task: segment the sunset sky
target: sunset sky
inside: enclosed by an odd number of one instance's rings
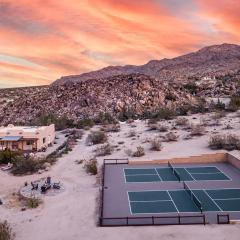
[[[240,4],[238,0],[116,0],[0,0],[0,88],[7,87],[48,84],[60,77],[65,75],[78,74],[98,69],[110,65],[143,64],[152,59],[171,58],[200,48],[208,45],[225,43],[240,43]]]

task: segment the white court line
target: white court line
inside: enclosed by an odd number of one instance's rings
[[[192,175],[189,171],[188,173],[188,170],[185,168],[184,168],[187,173],[191,176],[194,181],[196,181],[196,180]]]
[[[145,203],[151,202],[149,203],[154,202],[172,202],[172,200],[156,200],[142,201],[138,201],[140,200],[136,201],[135,200],[130,202],[147,202]]]
[[[178,213],[179,213],[179,211],[175,203],[170,194],[168,190],[167,191],[167,192],[172,202]]]
[[[219,172],[215,172],[217,173],[191,173],[195,175],[196,175],[200,174],[198,175],[204,175],[202,174],[207,175],[216,174],[214,175],[219,174],[223,175],[223,173]]]
[[[129,196],[129,192],[127,192],[128,199],[128,203],[131,215],[133,215],[130,202]]]
[[[219,209],[221,211],[223,211],[219,205],[215,202],[213,198],[209,195],[205,189],[203,190],[205,193],[212,201]]]
[[[240,200],[240,198],[226,198],[224,199],[213,199],[216,200],[224,201],[231,200]]]
[[[163,182],[163,180],[159,174],[156,168],[154,168],[160,180]]]

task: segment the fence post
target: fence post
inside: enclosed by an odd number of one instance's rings
[[[156,224],[154,222],[154,216],[152,216],[152,225]]]
[[[181,217],[182,216],[178,215],[178,223],[180,226],[181,222]]]
[[[127,222],[127,227],[129,225],[128,218],[127,216],[126,220]]]

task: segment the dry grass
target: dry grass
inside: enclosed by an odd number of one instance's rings
[[[191,126],[191,130],[189,131],[191,131],[190,135],[193,136],[202,136],[204,135],[206,131],[204,126],[199,124],[194,125],[193,123]]]
[[[164,137],[164,140],[167,142],[177,141],[179,137],[179,136],[172,132],[167,133]]]
[[[229,135],[215,135],[210,137],[208,145],[210,148],[215,150],[218,149],[224,149],[229,151],[234,150],[240,150],[240,139],[238,136],[231,134],[227,134]]]
[[[105,143],[107,140],[108,139],[106,133],[102,131],[92,131],[88,136],[86,140],[87,145],[93,145]]]
[[[161,132],[167,132],[168,131],[168,127],[165,125],[159,125],[158,127],[158,131]]]
[[[100,146],[93,151],[95,151],[95,155],[98,156],[104,156],[111,155],[113,151],[113,147],[108,143],[105,144],[101,146]]]
[[[138,146],[136,150],[134,151],[130,150],[132,149],[127,149],[125,152],[128,156],[133,157],[140,157],[145,155],[145,151],[143,147],[142,146]]]
[[[0,240],[12,240],[14,239],[14,235],[12,231],[12,229],[7,221],[3,221],[5,222],[0,222]]]
[[[160,140],[156,138],[155,138],[150,141],[151,147],[150,149],[153,151],[161,151],[162,149],[162,144]]]
[[[85,162],[84,167],[87,173],[94,175],[97,175],[98,172],[97,161],[96,159],[92,159],[88,160]]]
[[[176,119],[175,122],[176,126],[185,126],[189,125],[189,120],[188,119],[183,117],[180,117]]]

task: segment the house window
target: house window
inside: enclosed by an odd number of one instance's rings
[[[32,140],[28,140],[26,143],[26,145],[33,145],[33,141]]]
[[[46,138],[43,138],[43,143],[47,142],[46,141]]]

